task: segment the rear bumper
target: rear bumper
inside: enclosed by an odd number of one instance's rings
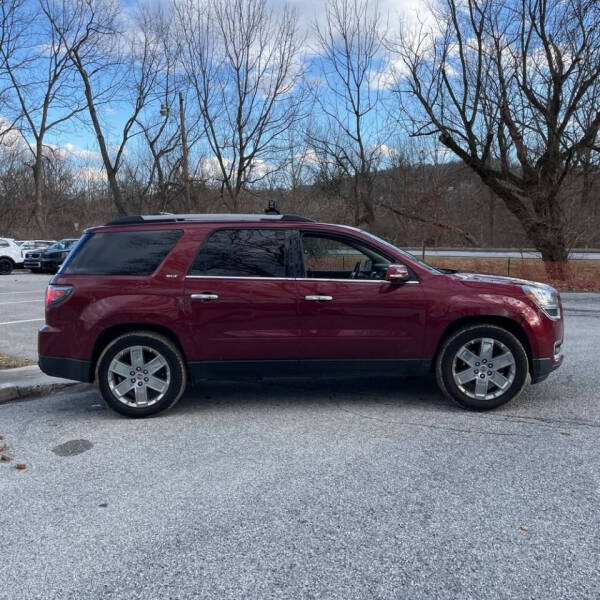
[[[38,362],[40,369],[48,375],[77,381],[88,382],[93,382],[93,377],[91,370],[91,365],[90,361],[60,357],[52,357],[40,355]]]

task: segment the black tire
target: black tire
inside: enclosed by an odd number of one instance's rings
[[[14,263],[8,258],[3,258],[5,257],[1,258],[0,259],[0,275],[10,275],[12,272],[14,268]]]
[[[443,394],[464,408],[480,411],[490,410],[518,397],[529,380],[529,366],[527,354],[523,346],[516,336],[504,328],[495,325],[482,324],[463,327],[451,335],[442,343],[436,362],[436,376],[437,382]],[[504,355],[508,349],[514,360],[514,372],[512,365],[497,371],[504,379],[505,390],[493,383],[494,370],[478,362],[473,365],[469,365],[456,355],[464,346],[474,348],[477,344],[475,340],[484,339],[494,340],[493,348],[498,359],[501,351]],[[460,387],[455,380],[455,365],[457,377],[469,371],[473,368],[473,374],[485,381],[490,394],[499,394],[494,398],[472,397],[475,393],[476,378]],[[493,365],[493,357],[489,362]]]
[[[96,377],[101,394],[106,403],[117,412],[126,416],[137,418],[151,416],[174,406],[186,389],[187,375],[185,363],[181,352],[173,342],[164,336],[149,331],[137,331],[122,335],[109,343],[100,356],[96,369]],[[143,383],[143,371],[135,374],[131,380],[127,377],[109,371],[110,364],[117,356],[124,353],[123,361],[118,360],[135,371],[133,355],[129,355],[131,360],[127,362],[128,349],[134,347],[143,347],[144,360],[150,360],[155,354],[163,357],[167,364],[155,374],[166,382],[166,389],[161,397],[152,404],[139,406],[135,405],[137,397],[135,390],[137,385],[152,385]],[[135,379],[135,382],[122,398],[111,387],[115,388],[117,377],[119,385]],[[148,399],[155,395],[154,400],[161,394],[148,386],[147,391]]]

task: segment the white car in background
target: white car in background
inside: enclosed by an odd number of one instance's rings
[[[22,267],[24,261],[23,254],[19,245],[11,238],[0,238],[0,275],[6,275],[11,273],[15,267]]]

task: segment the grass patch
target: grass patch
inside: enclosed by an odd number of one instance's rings
[[[21,367],[30,365],[35,364],[34,361],[27,359],[15,357],[0,353],[0,370]]]

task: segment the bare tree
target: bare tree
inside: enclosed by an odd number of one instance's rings
[[[16,231],[20,227],[25,225],[32,219],[32,208],[27,199],[32,197],[31,191],[33,187],[31,179],[31,171],[25,164],[27,156],[27,151],[18,136],[8,136],[0,142],[0,212],[3,235],[12,230]]]
[[[469,231],[473,215],[458,211],[458,207],[454,206],[452,211],[447,210],[448,190],[453,188],[456,164],[439,162],[437,148],[413,142],[409,144],[399,138],[390,153],[391,168],[381,175],[382,185],[381,196],[378,200],[381,207],[389,211],[396,218],[398,227],[410,221],[416,224],[424,245],[437,238],[436,233],[449,233],[465,244],[476,247],[481,242]]]
[[[40,234],[47,238],[47,207],[44,201],[45,174],[44,163],[49,160],[45,139],[48,132],[63,124],[85,108],[79,89],[74,78],[74,73],[63,42],[51,26],[39,19],[37,12],[29,13],[22,9],[18,27],[13,27],[12,31],[0,48],[5,70],[10,82],[15,122],[22,137],[30,150],[33,160],[32,168],[35,186],[34,215]],[[62,9],[54,15],[63,23],[64,28],[69,28],[69,15]]]
[[[315,69],[321,76],[313,91],[315,102],[323,115],[325,125],[308,131],[310,141],[321,162],[330,163],[332,171],[343,173],[351,183],[350,200],[354,225],[372,224],[375,217],[374,179],[381,163],[385,140],[389,135],[389,130],[384,133],[381,65],[384,61],[382,44],[380,39],[382,20],[377,8],[371,9],[368,0],[328,0],[324,21],[315,23],[318,57],[315,61]]]
[[[19,112],[12,111],[12,120],[7,120],[6,111],[12,104],[10,96],[12,85],[7,70],[7,61],[12,58],[19,46],[16,41],[24,27],[23,18],[23,10],[24,0],[0,0],[0,143],[2,143],[4,136],[12,130],[16,121],[21,117]]]
[[[286,8],[281,14],[273,12],[265,0],[181,0],[175,4],[182,41],[181,61],[189,80],[202,121],[205,138],[218,165],[222,197],[227,206],[234,211],[239,209],[241,191],[262,180],[279,166],[269,162],[285,150],[285,143],[281,144],[281,137],[299,117],[299,103],[289,100],[296,91],[302,74],[299,58],[300,45],[295,24],[295,15]]]
[[[522,0],[510,3],[487,0],[444,0],[444,6],[438,13],[435,28],[420,27],[417,31],[404,30],[396,47],[407,73],[401,73],[397,89],[404,111],[411,116],[414,135],[436,135],[443,144],[477,173],[520,221],[529,239],[542,254],[550,276],[563,277],[562,265],[567,261],[569,244],[564,206],[564,185],[577,165],[577,156],[587,148],[594,148],[600,126],[600,5],[595,0]],[[582,118],[584,114],[592,115],[587,121]]]
[[[119,214],[126,215],[127,211],[119,185],[118,176],[128,141],[141,132],[135,126],[139,115],[146,104],[158,77],[161,47],[155,43],[148,29],[128,29],[126,35],[119,31],[119,5],[112,0],[73,0],[70,4],[71,23],[76,24],[68,29],[56,18],[53,4],[62,0],[41,0],[45,12],[53,26],[81,80],[88,112],[98,145],[115,205]],[[126,104],[128,113],[115,144],[109,145],[105,135],[106,126],[103,122],[98,107],[109,100]],[[115,98],[117,92],[121,97]]]
[[[138,30],[143,38],[155,49],[155,59],[152,67],[155,74],[153,81],[153,88],[149,91],[146,105],[136,118],[136,124],[143,136],[151,157],[151,164],[141,196],[156,192],[159,198],[159,211],[165,211],[171,201],[172,189],[175,185],[174,176],[181,165],[181,160],[174,163],[170,156],[181,142],[180,130],[177,87],[182,83],[176,72],[177,49],[172,40],[176,31],[169,15],[165,13],[161,5],[151,7],[145,6],[136,14]]]

